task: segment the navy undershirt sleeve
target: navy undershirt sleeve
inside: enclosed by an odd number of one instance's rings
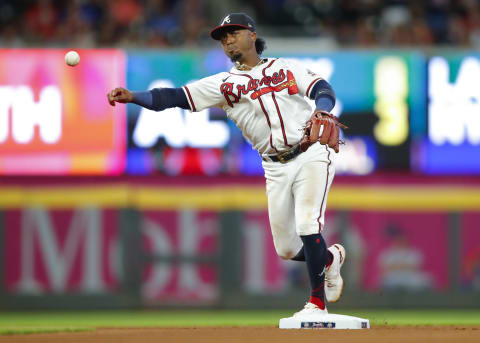
[[[143,92],[133,92],[133,103],[154,111],[162,111],[168,108],[179,107],[185,109],[190,109],[187,99],[184,92],[182,88],[155,88],[151,90]]]
[[[314,86],[310,93],[309,97],[313,100],[314,98],[316,105],[316,109],[325,111],[330,112],[334,108],[336,99],[335,94],[332,88],[328,82],[324,80],[319,80]]]
[[[133,96],[132,104],[133,103],[149,109],[152,109],[153,101],[152,93],[149,91],[145,91],[141,92],[132,92]]]

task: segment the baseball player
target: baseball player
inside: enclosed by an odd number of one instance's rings
[[[334,177],[334,156],[338,149],[338,121],[329,113],[335,105],[335,95],[330,85],[324,79],[295,62],[280,58],[262,58],[261,54],[265,48],[265,41],[257,36],[254,21],[247,14],[233,13],[226,16],[211,32],[211,37],[221,43],[225,53],[235,63],[231,70],[207,77],[178,88],[158,88],[145,92],[132,92],[123,88],[115,88],[108,95],[108,101],[113,106],[117,103],[133,103],[155,111],[178,107],[196,112],[212,107],[220,107],[241,130],[244,136],[261,155],[265,175],[269,217],[274,244],[277,253],[281,258],[306,262],[311,286],[311,295],[304,308],[293,316],[313,318],[327,314],[326,302],[337,302],[342,293],[343,283],[340,270],[345,259],[345,249],[338,243],[327,248],[321,232],[324,227],[324,217],[328,193]],[[311,106],[306,98],[314,99],[316,106],[313,116]]]

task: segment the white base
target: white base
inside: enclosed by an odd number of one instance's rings
[[[326,315],[313,318],[306,317],[302,318],[292,317],[280,319],[279,326],[280,329],[366,329],[370,328],[369,320],[352,316],[333,314],[326,314]]]

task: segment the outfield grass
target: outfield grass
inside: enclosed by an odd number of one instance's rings
[[[0,334],[11,334],[66,331],[84,331],[102,327],[197,327],[220,326],[277,326],[279,318],[291,316],[293,311],[217,311],[166,310],[162,311],[134,311],[60,312],[0,312]],[[338,313],[366,318],[370,320],[371,326],[380,325],[480,325],[480,310],[367,310],[343,310]]]

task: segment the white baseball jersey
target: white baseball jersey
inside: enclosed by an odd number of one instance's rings
[[[239,127],[245,137],[260,154],[273,154],[286,150],[295,145],[301,140],[303,133],[302,129],[312,113],[311,103],[306,99],[315,84],[321,78],[294,61],[278,58],[268,58],[267,61],[247,71],[241,71],[234,67],[228,72],[219,73],[199,80],[183,87],[192,111],[199,111],[212,107],[220,107],[226,112],[228,117]]]
[[[241,130],[244,136],[261,155],[275,154],[289,149],[300,142],[303,135],[303,127],[312,114],[312,105],[307,99],[313,87],[321,78],[293,61],[280,58],[268,58],[267,61],[247,71],[242,71],[233,67],[230,71],[217,74],[194,82],[183,87],[192,111],[199,111],[211,107],[221,107],[227,115]],[[282,258],[289,259],[295,256],[303,245],[300,236],[315,234],[323,229],[327,197],[335,172],[331,151],[327,146],[316,143],[305,152],[284,164],[263,159],[262,163],[265,173],[270,224],[274,243],[277,253]]]

